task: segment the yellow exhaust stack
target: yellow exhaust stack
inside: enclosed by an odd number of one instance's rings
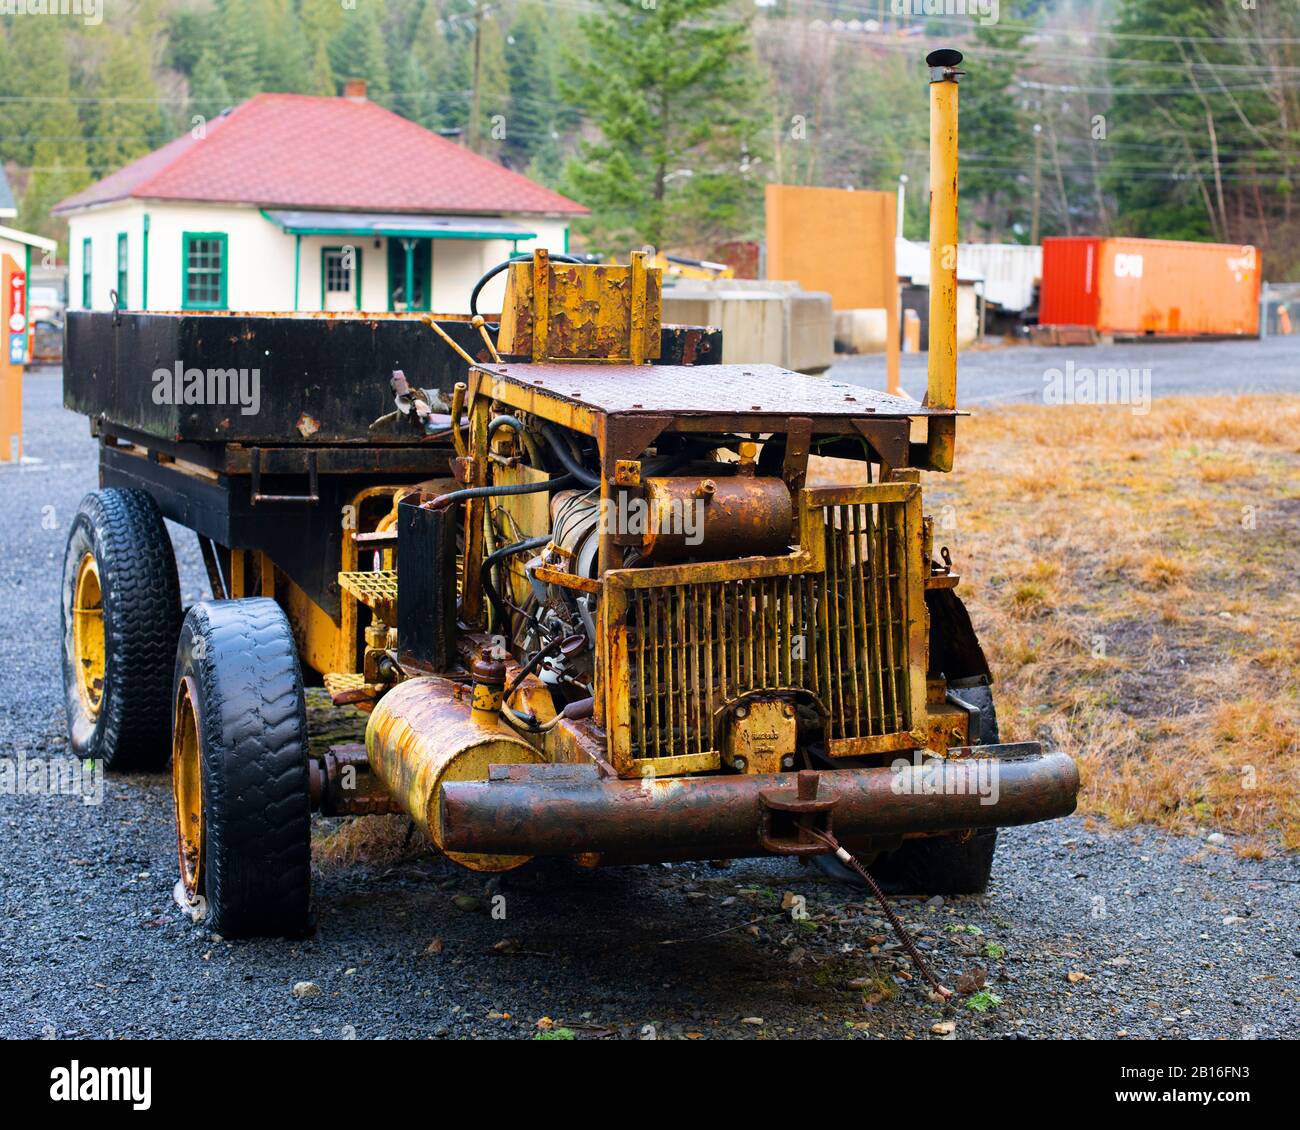
[[[928,382],[927,405],[933,409],[956,408],[958,188],[958,81],[963,55],[954,49],[940,49],[928,54],[930,93],[930,268]],[[955,441],[955,418],[931,419],[929,423],[928,460],[931,470],[944,471],[952,470]]]

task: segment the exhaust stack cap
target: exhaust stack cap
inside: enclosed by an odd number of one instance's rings
[[[931,67],[951,67],[960,65],[963,60],[963,56],[961,52],[955,49],[947,48],[942,48],[929,53],[926,57],[927,65]]]
[[[963,62],[963,54],[956,49],[942,48],[931,52],[926,57],[926,62],[929,69],[931,82],[955,81],[958,74],[963,73],[955,70]]]

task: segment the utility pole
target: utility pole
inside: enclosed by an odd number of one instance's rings
[[[1041,195],[1041,168],[1042,128],[1041,124],[1035,123],[1033,128],[1035,145],[1034,152],[1033,195],[1030,244],[1036,246],[1039,242]]]
[[[468,135],[468,146],[471,151],[477,152],[479,147],[480,125],[480,86],[481,64],[481,27],[483,17],[486,11],[482,0],[475,0],[474,24],[472,94]]]

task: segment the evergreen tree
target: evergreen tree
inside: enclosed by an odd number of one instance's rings
[[[18,227],[66,241],[66,223],[49,215],[50,207],[79,190],[91,181],[83,131],[72,96],[69,59],[65,48],[64,27],[59,20],[27,18],[14,21],[10,28],[4,93],[26,100],[9,104],[13,109],[6,114],[5,131],[18,139],[7,143],[4,156],[30,168],[30,176],[20,204]]]
[[[304,93],[321,96],[332,96],[337,94],[337,86],[334,80],[326,38],[322,35],[314,41],[310,73]]]
[[[191,75],[196,66],[210,32],[208,13],[189,8],[180,8],[174,13],[168,31],[168,61],[173,68],[185,75]]]
[[[223,76],[218,48],[209,42],[201,50],[190,79],[190,106],[192,113],[211,120],[235,104],[230,89]]]
[[[517,169],[527,168],[535,155],[545,148],[554,157],[558,149],[552,136],[557,130],[556,85],[554,61],[548,49],[547,18],[539,4],[529,0],[519,10],[509,29],[504,50],[504,58],[509,87],[510,105],[507,134],[502,147],[502,155],[507,165]]]
[[[640,0],[601,0],[601,14],[582,19],[583,49],[569,60],[573,75],[565,86],[602,136],[598,142],[581,144],[579,158],[568,163],[564,180],[568,192],[593,209],[592,219],[579,226],[602,251],[624,250],[628,245],[702,238],[712,228],[745,228],[757,213],[761,182],[756,176],[742,175],[748,152],[760,135],[748,21],[735,14],[727,0],[677,0],[644,8]]]
[[[256,65],[260,91],[305,92],[310,79],[310,58],[307,52],[308,47],[291,0],[253,0],[253,8],[257,49]]]
[[[1156,6],[1120,0],[1116,26],[1125,34],[1154,37],[1123,42],[1122,54],[1147,61],[1142,85],[1163,87],[1167,92],[1157,100],[1133,90],[1133,69],[1116,65],[1112,77],[1121,90],[1115,95],[1109,115],[1114,124],[1106,145],[1111,154],[1106,180],[1118,204],[1117,226],[1121,233],[1147,237],[1200,240],[1227,239],[1226,217],[1218,199],[1211,140],[1207,137],[1207,116],[1218,114],[1223,131],[1236,132],[1234,113],[1198,60],[1240,62],[1239,58],[1228,59],[1228,49],[1201,42],[1195,49],[1199,57],[1170,36],[1211,37],[1222,33],[1204,0],[1166,0]],[[1164,154],[1171,177],[1156,176],[1150,157],[1155,151]],[[1233,158],[1219,153],[1220,182]],[[1189,71],[1206,87],[1204,100],[1196,94]],[[1234,95],[1238,105],[1250,105],[1249,91]]]
[[[439,83],[446,69],[449,48],[445,33],[446,24],[436,0],[424,0],[414,13],[410,42],[404,54],[411,62],[412,71],[404,86],[404,101],[394,104],[396,110],[429,129],[437,130],[445,126],[439,89]],[[418,81],[413,72],[418,68]]]
[[[210,39],[215,54],[212,60],[218,67],[230,97],[237,105],[259,92],[261,79],[259,68],[259,52],[253,0],[217,0],[217,6],[213,14]]]
[[[394,111],[427,127],[431,124],[428,119],[429,109],[433,104],[431,99],[427,98],[428,78],[414,52],[409,50],[393,57],[394,62],[390,69],[391,83],[390,104]]]
[[[445,0],[439,21],[442,44],[430,73],[433,88],[436,92],[437,112],[443,128],[468,130],[473,77],[472,58],[473,34],[473,0]]]
[[[984,229],[977,238],[1004,238],[1018,223],[1028,232],[1031,204],[1035,112],[1025,102],[1015,80],[1025,61],[1024,32],[1014,25],[1023,20],[1020,8],[1005,13],[1010,26],[977,24],[973,43],[964,47],[966,75],[960,81],[960,151],[975,158],[961,167],[961,210],[965,237],[973,237],[972,226]]]
[[[125,34],[111,31],[109,44],[94,86],[101,100],[91,104],[90,123],[90,154],[95,176],[102,176],[149,152],[165,140],[166,129],[158,100],[159,91],[152,74],[150,45],[142,33]]]
[[[389,92],[389,79],[384,41],[380,23],[380,11],[376,0],[357,0],[357,8],[345,10],[341,26],[330,42],[329,51],[334,77],[337,83],[341,84],[349,79],[363,79],[367,82],[368,98],[383,103]]]

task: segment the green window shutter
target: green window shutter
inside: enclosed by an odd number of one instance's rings
[[[127,233],[119,233],[117,239],[117,283],[116,287],[119,307],[129,308],[128,275],[128,264],[129,246]]]
[[[82,306],[86,309],[91,309],[92,281],[92,238],[84,238],[82,248]]]
[[[226,233],[212,232],[184,232],[182,236],[183,259],[182,308],[188,310],[221,310],[227,308],[228,244]]]

